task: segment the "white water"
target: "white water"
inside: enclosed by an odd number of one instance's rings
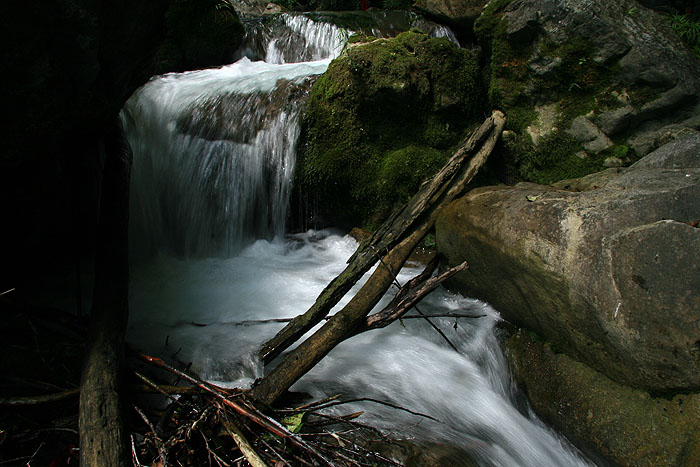
[[[359,420],[382,428],[398,437],[458,446],[477,458],[481,465],[508,466],[565,466],[588,465],[569,445],[543,425],[515,407],[515,391],[494,331],[499,315],[486,304],[439,290],[422,302],[420,308],[424,313],[456,312],[487,316],[479,319],[460,319],[456,330],[454,318],[433,318],[461,352],[452,351],[435,331],[419,320],[405,320],[381,330],[369,332],[344,342],[292,388],[321,398],[341,393],[347,398],[370,397],[394,403],[441,420],[436,422],[372,403],[360,403],[344,407],[340,413],[366,411]],[[259,344],[279,330],[283,324],[235,324],[245,321],[296,316],[308,308],[326,284],[345,267],[345,262],[358,244],[350,237],[317,232],[292,236],[285,242],[258,241],[243,250],[239,256],[226,259],[205,259],[185,261],[163,256],[133,271],[131,306],[135,316],[129,326],[129,340],[149,353],[193,363],[192,369],[204,377],[228,385],[245,387],[262,374],[260,363],[254,356]],[[404,283],[417,269],[408,269],[398,277]]]
[[[318,49],[321,60],[284,64],[290,53],[265,45],[267,57],[278,64],[242,60],[223,68],[157,77],[129,101],[123,116],[135,155],[132,188],[132,267],[130,343],[148,353],[193,363],[193,370],[208,379],[231,385],[246,386],[263,373],[255,354],[258,346],[282,327],[278,324],[239,324],[244,321],[296,316],[308,309],[324,286],[343,269],[356,244],[351,238],[320,232],[311,232],[282,239],[290,176],[293,169],[299,116],[310,77],[322,73],[337,50],[337,31],[330,27],[315,28],[305,19],[288,27]],[[451,445],[463,449],[485,466],[554,466],[589,465],[569,445],[526,412],[517,410],[515,392],[494,332],[499,314],[483,303],[438,291],[422,303],[422,310],[429,313],[456,311],[488,315],[480,319],[464,320],[453,330],[454,319],[435,319],[461,351],[456,354],[424,323],[409,319],[380,331],[369,332],[343,343],[292,388],[320,397],[342,393],[347,397],[375,397],[438,418],[438,423],[371,403],[345,407],[343,411],[365,410],[362,420],[405,438]],[[400,275],[401,282],[417,271],[411,270]]]

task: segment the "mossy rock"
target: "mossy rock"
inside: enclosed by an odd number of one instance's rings
[[[464,132],[483,112],[483,93],[478,84],[478,67],[476,53],[458,48],[445,38],[432,38],[414,29],[391,39],[377,39],[367,43],[350,45],[330,66],[328,70],[314,85],[305,112],[296,177],[298,189],[315,199],[319,214],[329,223],[340,226],[369,226],[381,222],[396,204],[405,202],[417,189],[422,181],[436,172],[449,156],[451,148],[458,143]]]
[[[500,153],[490,162],[499,161],[500,179],[508,183],[523,181],[546,183],[599,171],[615,145],[627,148],[623,162],[626,166],[657,147],[639,142],[639,135],[686,121],[698,112],[696,95],[700,90],[699,69],[696,62],[669,26],[667,19],[628,0],[617,2],[570,0],[533,0],[526,2],[495,0],[490,2],[475,23],[475,33],[490,58],[485,75],[491,106],[503,110],[507,118],[506,129],[514,135],[500,147]],[[584,117],[606,137],[607,147],[591,148],[584,137],[571,138],[572,121]]]
[[[626,466],[695,466],[700,464],[700,394],[694,393],[663,397],[655,397],[644,391],[619,384],[581,363],[557,351],[546,342],[522,330],[508,340],[508,354],[517,380],[526,392],[535,411],[586,451],[600,453],[617,465]]]
[[[244,33],[244,28],[233,7],[226,0],[174,0],[166,14],[166,38],[159,52],[158,72],[183,71],[223,65],[231,62],[235,52],[241,43]]]

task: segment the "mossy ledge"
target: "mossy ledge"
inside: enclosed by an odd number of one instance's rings
[[[515,376],[526,392],[533,407],[538,414],[579,444],[603,455],[617,465],[656,466],[696,466],[700,461],[700,435],[697,431],[697,424],[700,417],[700,393],[681,394],[668,398],[654,397],[647,392],[618,384],[585,365],[557,351],[549,343],[520,330],[508,340],[508,352]]]
[[[405,202],[418,188],[422,181],[436,172],[448,158],[452,147],[456,145],[465,132],[483,113],[485,100],[478,79],[478,58],[475,52],[458,48],[446,38],[431,38],[416,29],[391,38],[351,43],[313,86],[304,116],[299,158],[295,177],[297,190],[312,198],[314,206],[324,222],[342,227],[361,226],[371,227],[379,221],[397,204]]]

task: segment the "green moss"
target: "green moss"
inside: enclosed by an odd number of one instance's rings
[[[321,215],[333,224],[347,227],[377,223],[397,203],[402,203],[423,179],[436,171],[445,156],[445,150],[458,143],[465,129],[483,113],[483,98],[477,81],[478,67],[476,54],[459,48],[443,38],[436,39],[414,30],[399,35],[394,39],[381,39],[347,48],[343,55],[332,62],[328,70],[315,84],[311,92],[303,122],[302,141],[296,176],[298,188],[303,192],[316,194]]]
[[[580,157],[576,154],[581,151],[581,145],[563,131],[555,131],[540,139],[537,146],[524,153],[520,162],[520,175],[524,180],[542,184],[549,184],[561,180],[581,177],[603,169],[604,156],[594,156]]]
[[[700,394],[675,395],[668,400],[654,397],[642,390],[621,385],[566,355],[557,352],[548,345],[520,331],[507,341],[508,356],[518,382],[526,392],[535,411],[574,442],[595,449],[616,465],[653,466],[699,465],[700,459]]]
[[[424,146],[408,146],[389,153],[383,158],[377,180],[381,200],[386,203],[387,208],[397,204],[402,204],[408,201],[417,191],[423,181],[438,171],[448,159],[448,155],[438,150]]]
[[[615,85],[618,68],[616,64],[601,64],[593,60],[596,45],[589,38],[573,37],[560,44],[536,36],[511,38],[507,32],[507,21],[503,19],[503,12],[510,2],[506,0],[498,0],[490,3],[474,27],[482,45],[490,52],[491,60],[488,66],[488,96],[492,107],[503,110],[507,118],[506,129],[516,133],[500,146],[499,156],[488,164],[493,168],[498,167],[501,180],[510,183],[525,180],[540,183],[549,183],[566,178],[582,176],[603,168],[600,157],[578,157],[574,155],[581,150],[580,145],[562,131],[557,130],[534,145],[526,129],[538,119],[535,102],[556,103],[557,119],[553,126],[560,129],[568,128],[574,118],[602,108],[622,105],[612,94]],[[542,74],[536,73],[533,63],[551,63],[550,69]],[[609,96],[605,100],[599,96]]]

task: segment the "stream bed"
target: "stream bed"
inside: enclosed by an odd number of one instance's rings
[[[248,387],[264,372],[256,350],[284,324],[258,321],[291,317],[306,311],[321,291],[343,268],[358,244],[351,237],[328,229],[285,236],[285,220],[301,112],[311,85],[343,47],[341,29],[298,15],[282,15],[275,26],[251,24],[240,60],[223,68],[157,76],[132,97],[121,115],[134,153],[130,234],[131,289],[128,340],[133,347],[150,354],[193,365],[192,370],[208,380],[227,386]],[[458,349],[456,353],[424,320],[405,319],[380,330],[363,333],[343,343],[291,388],[318,398],[342,394],[344,398],[376,398],[430,416],[436,421],[371,402],[359,402],[336,409],[342,412],[364,411],[359,421],[370,424],[398,439],[408,439],[419,445],[451,446],[483,466],[575,466],[592,465],[569,443],[537,419],[513,383],[498,341],[498,314],[490,305],[438,289],[419,305],[426,314],[463,313],[474,318],[432,318]],[[402,284],[419,272],[419,264],[404,268],[398,278]],[[434,34],[444,35],[446,30],[435,27]]]

